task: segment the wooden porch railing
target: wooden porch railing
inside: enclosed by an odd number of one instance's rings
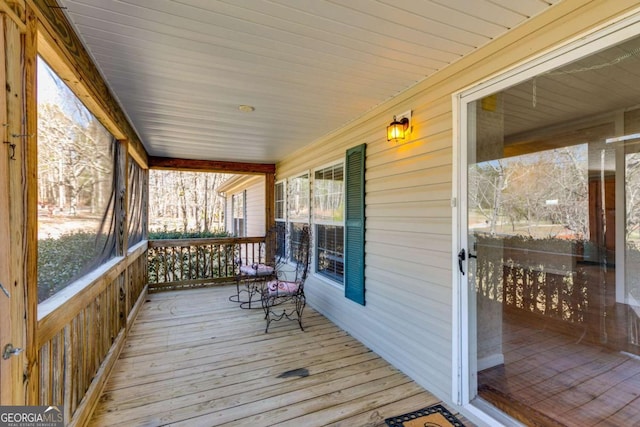
[[[264,261],[264,237],[243,238],[162,240],[139,243],[125,256],[113,260],[90,274],[79,283],[70,285],[39,306],[38,335],[39,369],[39,402],[43,405],[63,405],[66,421],[71,427],[84,425],[96,404],[107,378],[123,346],[127,332],[144,300],[149,289],[162,290],[196,287],[235,280],[240,265]]]
[[[615,295],[616,290],[614,269],[604,271],[601,265],[584,261],[577,242],[563,241],[527,241],[526,245],[513,240],[479,236],[477,240],[477,259],[474,279],[478,296],[501,303],[504,312],[520,320],[575,335],[580,339],[606,345],[614,349],[640,354],[640,319],[638,306],[634,304],[629,305],[616,302]]]
[[[581,324],[587,320],[587,309],[594,304],[593,291],[589,286],[584,269],[576,263],[577,259],[571,242],[554,242],[550,240],[541,241],[531,240],[523,242],[516,238],[505,239],[477,236],[476,283],[477,292],[483,296],[503,303],[505,308],[538,315],[568,323]]]
[[[149,292],[208,286],[214,284],[227,283],[235,281],[240,265],[251,265],[255,263],[264,262],[265,254],[264,246],[266,237],[243,237],[239,238],[220,238],[153,240],[149,241],[148,261],[149,275]]]
[[[81,283],[72,284],[39,306],[38,336],[37,341],[39,356],[39,401],[41,405],[63,405],[66,421],[70,426],[84,425],[98,399],[107,377],[122,348],[126,334],[146,295],[147,259],[147,242],[142,242],[129,251],[127,256],[113,260],[84,278]]]

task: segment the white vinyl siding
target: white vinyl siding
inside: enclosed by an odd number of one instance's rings
[[[251,237],[264,236],[265,232],[265,178],[262,176],[254,176],[239,180],[236,184],[225,190],[227,195],[226,218],[225,222],[228,232],[234,232],[233,219],[233,196],[246,192],[244,212],[245,216],[246,230],[245,236]]]
[[[448,97],[433,105],[424,100],[419,104],[403,104],[378,118],[377,124],[365,122],[357,129],[348,131],[296,155],[292,161],[280,164],[277,172],[285,174],[288,168],[302,170],[342,159],[347,149],[367,141],[365,178],[366,184],[365,211],[366,215],[365,258],[366,306],[360,306],[344,297],[344,288],[331,285],[314,274],[308,278],[305,291],[310,304],[424,386],[440,396],[449,396],[451,387],[451,250],[451,209],[450,205],[452,172],[451,132],[441,132],[452,121],[446,110],[452,108]],[[386,128],[394,113],[413,109],[414,131],[401,149],[386,141]],[[404,348],[402,352],[396,351],[398,345]]]
[[[264,177],[246,188],[246,204],[247,226],[247,236],[263,236],[265,233],[265,190]]]

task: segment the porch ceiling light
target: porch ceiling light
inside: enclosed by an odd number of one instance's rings
[[[387,128],[387,141],[395,141],[404,140],[408,134],[409,126],[409,118],[405,116],[398,119],[394,114],[393,120]]]

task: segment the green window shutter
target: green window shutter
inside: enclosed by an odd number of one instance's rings
[[[345,178],[345,285],[345,297],[365,306],[364,248],[365,230],[365,155],[366,143],[347,150],[346,155]]]

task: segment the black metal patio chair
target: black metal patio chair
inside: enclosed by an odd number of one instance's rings
[[[258,252],[257,256],[252,263],[242,263],[242,255],[237,259],[238,269],[238,274],[236,277],[236,294],[229,296],[230,301],[240,303],[240,307],[246,309],[261,307],[259,299],[265,283],[277,277],[278,268],[281,264],[280,253],[283,253],[278,248],[278,242],[277,233],[275,228],[268,230],[265,236],[265,240],[258,245]]]
[[[285,318],[289,320],[297,320],[301,330],[305,331],[302,324],[302,314],[306,304],[306,300],[304,292],[304,284],[308,274],[310,253],[310,238],[309,227],[305,226],[299,234],[299,238],[293,249],[292,247],[294,268],[288,272],[282,272],[266,283],[262,289],[262,305],[265,312],[266,325],[265,332],[266,334],[272,321],[277,321]]]

